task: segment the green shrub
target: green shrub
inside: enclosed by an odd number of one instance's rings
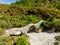
[[[57,42],[55,42],[54,45],[59,45],[59,43]]]
[[[13,16],[7,15],[9,16],[4,16],[0,18],[0,27],[3,28],[9,28],[20,27],[25,26],[30,23],[35,23],[41,20],[39,19],[41,18],[37,18],[37,17],[32,15],[28,16],[29,15],[25,16],[27,15],[18,16],[18,15]]]
[[[48,30],[52,30],[54,27],[54,23],[51,21],[47,21],[43,23],[42,22],[41,26],[45,31],[45,29]]]
[[[22,36],[18,38],[16,45],[30,45],[30,44],[28,39],[29,38],[24,35],[22,35]]]
[[[57,41],[60,41],[60,36],[57,36],[55,37]]]
[[[54,25],[54,27],[57,32],[57,30],[60,31],[60,20],[59,22],[60,19],[53,18],[55,19],[53,19]]]
[[[0,28],[0,35],[4,34],[5,30],[4,28]]]
[[[13,45],[15,39],[12,37],[0,37],[0,45]]]
[[[60,43],[60,36],[57,36],[55,37],[56,41],[54,44],[55,45],[59,45]]]

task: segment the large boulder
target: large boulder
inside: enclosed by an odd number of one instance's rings
[[[27,35],[28,31],[32,31],[30,30],[34,31],[35,29],[35,32],[39,32],[41,31],[41,28],[40,31],[39,31],[39,27],[41,24],[42,23],[45,21],[41,21],[35,24],[31,24],[33,23],[27,25],[27,26],[19,28],[14,28],[6,30],[5,34],[3,35],[7,36],[14,35],[19,35],[23,33],[23,34]]]

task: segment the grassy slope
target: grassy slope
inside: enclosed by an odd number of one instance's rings
[[[0,4],[0,31],[1,33],[0,34],[3,34],[5,30],[3,30],[8,28],[13,28],[13,27],[21,27],[26,25],[30,23],[35,23],[41,20],[42,18],[43,20],[48,21],[42,25],[42,28],[45,29],[46,28],[48,30],[48,29],[51,29],[52,27],[55,28],[56,30],[60,30],[60,8],[59,7],[60,7],[60,3],[58,3],[59,2],[59,0],[57,0],[57,3],[55,3],[54,1],[50,1],[50,3],[47,3],[47,1],[44,2],[41,2],[43,5],[40,4],[40,3],[36,3],[39,4],[37,7],[34,3],[33,3],[34,5],[29,5],[27,6],[22,4],[22,3],[13,3],[11,5]],[[5,45],[8,45],[9,44],[10,45],[10,44],[13,45],[12,43],[14,42],[15,37],[7,37],[5,38],[3,37],[3,38],[0,38],[1,41],[0,41],[1,43],[0,45],[4,45],[5,44]],[[52,26],[52,23],[54,26]],[[56,5],[56,4],[58,4]],[[3,7],[3,6],[5,6]],[[10,42],[10,41],[12,41]],[[4,42],[2,43],[2,42]],[[33,2],[33,1],[32,1]],[[39,2],[39,1],[38,1]],[[31,3],[32,4],[32,3]]]

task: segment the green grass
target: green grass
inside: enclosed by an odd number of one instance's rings
[[[30,45],[29,41],[27,36],[23,35],[22,36],[18,38],[16,45]]]
[[[14,43],[15,38],[13,37],[0,37],[0,45],[13,45]]]
[[[23,35],[21,36],[16,36],[4,37],[0,37],[0,45],[14,45],[16,42],[16,45],[30,45],[29,41],[27,36]]]
[[[32,15],[28,16],[29,15],[25,16],[27,15],[18,16],[20,15],[10,16],[4,16],[0,15],[0,27],[3,28],[9,28],[20,27],[25,26],[30,23],[35,23],[39,21],[40,19],[41,21],[41,19],[37,17]]]

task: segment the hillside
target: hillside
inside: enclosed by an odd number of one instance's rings
[[[43,23],[42,22],[40,29],[41,27],[41,31],[44,32],[52,31],[56,32],[60,32],[60,0],[16,0],[16,2],[14,3],[9,4],[11,5],[5,4],[0,4],[0,35],[4,34],[6,30],[6,29],[17,28],[23,27],[31,23],[35,23],[34,24],[40,21],[41,20],[47,21]],[[9,43],[10,45],[12,42],[15,43],[14,41],[16,41],[14,40],[16,37],[16,40],[21,37],[19,36],[17,37],[11,36],[13,37],[8,37],[6,38]],[[1,42],[3,42],[3,41],[5,38],[3,37]],[[23,37],[22,35],[21,38]],[[10,41],[11,38],[11,43]],[[6,45],[8,45],[7,43]],[[25,40],[25,39],[24,38],[24,40]],[[6,41],[6,40],[5,39],[5,41]],[[29,42],[28,41],[28,43],[29,43]],[[3,45],[4,45],[4,44],[3,43]],[[12,43],[12,45],[13,45],[13,44]]]

